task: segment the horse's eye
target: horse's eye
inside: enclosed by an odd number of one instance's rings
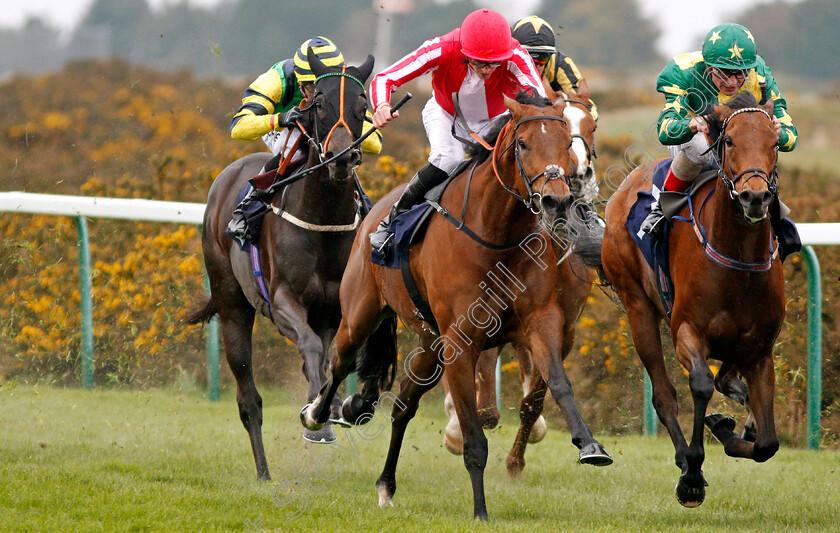
[[[528,146],[527,145],[523,140],[519,139],[517,141],[517,145],[519,149],[524,150],[528,150]]]
[[[731,137],[727,136],[724,139],[724,143],[728,146],[732,146],[733,144]]]

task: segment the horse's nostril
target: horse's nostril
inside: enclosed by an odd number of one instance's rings
[[[765,191],[762,195],[762,205],[769,205],[772,199],[772,193],[769,191]]]
[[[565,196],[561,199],[556,196],[548,195],[541,197],[541,206],[544,212],[555,215],[559,214],[568,210],[571,206],[574,200],[573,196],[570,194]]]
[[[551,213],[556,213],[559,209],[560,205],[560,201],[554,196],[543,196],[541,199],[541,206],[544,211]]]

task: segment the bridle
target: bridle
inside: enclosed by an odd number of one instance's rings
[[[533,214],[539,214],[541,210],[540,205],[542,193],[533,191],[533,183],[544,175],[547,179],[542,188],[550,181],[556,179],[563,179],[569,185],[568,178],[562,168],[556,165],[550,165],[544,170],[533,177],[529,176],[524,167],[519,146],[518,129],[523,123],[540,120],[552,120],[561,122],[567,126],[567,121],[561,117],[542,115],[524,118],[517,122],[513,128],[513,137],[511,141],[504,149],[500,149],[502,140],[507,134],[511,124],[509,121],[500,132],[498,139],[493,148],[492,158],[492,168],[497,179],[504,189],[512,196],[523,203]],[[518,172],[524,183],[527,194],[523,197],[517,189],[506,184],[502,180],[498,170],[498,162],[501,158],[513,145],[514,153],[517,164]]]
[[[763,169],[756,167],[748,168],[733,176],[733,171],[726,155],[725,130],[732,118],[741,113],[754,112],[761,112],[772,122],[770,115],[763,109],[756,107],[748,107],[737,110],[724,120],[718,137],[710,147],[718,161],[718,176],[727,188],[730,198],[734,200],[738,196],[735,190],[735,183],[746,176],[745,182],[755,177],[763,179],[774,196],[778,193],[777,180],[778,146],[776,146],[776,160],[772,169],[769,173]],[[773,247],[772,228],[770,232],[769,257],[766,261],[747,262],[727,256],[716,249],[708,240],[705,230],[699,220],[700,213],[714,191],[712,188],[695,216],[693,204],[689,199],[690,220],[686,220],[692,224],[695,234],[700,242],[706,255],[716,263],[728,269],[751,272],[766,272],[771,268],[775,259],[779,254],[779,246]]]
[[[338,118],[326,135],[324,139],[319,131],[319,120],[311,120],[313,131],[311,135],[298,120],[298,127],[306,138],[309,146],[316,151],[320,164],[307,170],[307,174],[330,163],[347,152],[345,151],[327,161],[325,156],[326,148],[333,133],[340,127],[346,130],[352,138],[356,137],[347,123],[344,116],[345,100],[345,80],[349,79],[358,84],[362,89],[362,95],[366,94],[364,83],[353,75],[346,72],[346,66],[342,66],[341,72],[331,72],[320,75],[315,79],[316,91],[311,103],[302,109],[303,112],[311,114],[314,109],[321,106],[316,96],[324,93],[317,88],[318,81],[330,77],[340,77],[339,101]],[[351,148],[357,154],[355,169],[361,162],[361,150],[358,144]],[[333,106],[332,99],[327,99],[328,105]]]
[[[745,182],[757,177],[763,180],[767,185],[769,191],[775,196],[778,192],[778,176],[777,172],[778,158],[778,144],[775,148],[776,156],[772,170],[768,173],[764,168],[752,167],[743,170],[735,176],[729,160],[726,156],[726,128],[731,120],[736,116],[742,113],[755,112],[763,113],[768,119],[772,121],[770,114],[763,109],[756,107],[748,107],[737,110],[723,121],[720,134],[710,148],[714,150],[719,163],[719,177],[728,190],[731,199],[736,199],[735,185],[740,179],[745,178]]]
[[[594,146],[594,141],[591,145],[585,137],[578,133],[571,134],[572,140],[579,139],[583,143],[586,150],[587,157],[589,158],[590,162],[597,157]],[[584,101],[575,99],[563,98],[562,101],[568,103],[573,103],[583,105],[591,114],[592,105]]]

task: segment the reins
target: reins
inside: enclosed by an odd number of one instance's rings
[[[748,107],[737,110],[724,120],[718,137],[708,150],[714,150],[719,167],[717,174],[727,189],[731,200],[737,199],[735,192],[735,183],[745,176],[747,181],[755,177],[763,179],[774,196],[778,193],[777,180],[778,147],[776,147],[776,161],[770,173],[763,169],[756,167],[750,167],[733,176],[733,172],[726,155],[726,144],[724,140],[727,126],[733,117],[739,114],[747,112],[762,112],[770,121],[772,116],[763,109],[756,107]],[[712,187],[695,216],[690,194],[688,203],[690,214],[690,221],[697,237],[706,255],[716,263],[726,268],[740,271],[753,272],[767,272],[780,252],[778,242],[774,248],[772,227],[769,234],[769,256],[767,260],[756,262],[746,262],[727,256],[719,251],[709,242],[704,228],[699,220],[700,215],[707,202],[715,191],[716,187]],[[676,217],[681,220],[687,220],[681,217]]]
[[[550,165],[543,171],[532,178],[528,175],[524,167],[519,149],[517,133],[519,127],[524,123],[535,120],[556,120],[568,124],[564,118],[554,116],[538,115],[520,120],[513,128],[513,139],[504,149],[500,151],[503,140],[509,133],[511,122],[509,121],[502,127],[491,150],[491,160],[492,170],[497,180],[507,193],[523,203],[533,214],[538,215],[541,209],[533,207],[534,199],[540,200],[541,194],[533,192],[531,187],[536,180],[545,175],[548,180],[565,178],[563,171],[558,165]],[[530,233],[521,238],[501,245],[490,243],[484,240],[465,224],[467,200],[473,175],[478,163],[473,163],[470,168],[465,189],[465,194],[460,221],[445,208],[431,200],[426,200],[437,212],[443,216],[458,229],[485,248],[499,251],[518,247],[530,237]],[[502,181],[498,166],[498,162],[506,151],[515,145],[514,151],[517,164],[517,172],[522,176],[528,195],[526,199],[514,187],[510,187]]]

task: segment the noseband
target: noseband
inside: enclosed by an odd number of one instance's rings
[[[524,123],[537,120],[549,120],[560,121],[568,127],[567,121],[561,117],[540,115],[539,116],[527,117],[517,122],[513,129],[513,139],[509,145],[500,151],[500,142],[505,132],[510,126],[510,121],[505,125],[493,149],[493,170],[499,182],[508,193],[520,201],[535,214],[540,214],[539,206],[542,194],[533,191],[532,186],[535,181],[545,175],[547,182],[556,179],[564,179],[568,186],[568,178],[561,167],[554,165],[550,165],[543,171],[533,177],[529,176],[522,161],[518,140],[518,129]],[[498,162],[504,153],[509,150],[513,146],[519,174],[522,178],[528,195],[524,197],[513,187],[509,186],[502,181],[498,168]]]
[[[734,175],[729,161],[726,157],[726,151],[725,134],[727,125],[738,114],[749,112],[761,112],[772,122],[771,116],[763,109],[756,107],[750,107],[737,110],[724,120],[720,134],[713,145],[719,161],[719,176],[729,192],[730,198],[735,199],[737,195],[735,188],[735,183],[745,177],[745,182],[757,177],[763,180],[767,185],[769,191],[775,196],[778,191],[777,180],[778,146],[775,147],[776,157],[773,168],[769,173],[764,169],[756,167],[748,168]]]

